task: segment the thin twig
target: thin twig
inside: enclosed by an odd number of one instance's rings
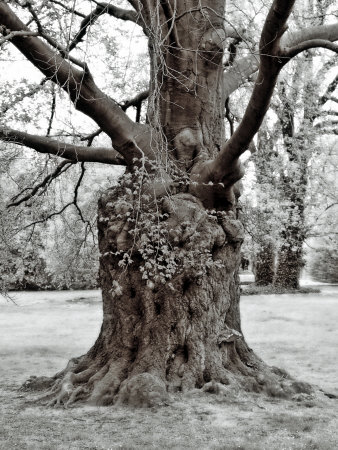
[[[52,128],[53,120],[55,115],[56,103],[56,96],[54,87],[53,85],[52,98],[51,111],[46,136],[47,137],[49,136]]]
[[[38,183],[37,185],[32,188],[30,193],[18,200],[14,201],[17,196],[12,199],[12,203],[8,204],[7,208],[19,205],[27,201],[37,194],[40,189],[45,187],[49,185],[52,181],[58,177],[72,166],[76,162],[72,161],[66,160],[62,161],[52,173],[47,175],[42,182]],[[30,189],[29,187],[24,190]]]

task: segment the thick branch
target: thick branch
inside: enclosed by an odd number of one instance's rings
[[[316,27],[310,27],[300,30],[296,32],[289,32],[284,35],[281,40],[281,48],[286,49],[297,45],[303,42],[315,39],[321,39],[333,42],[338,40],[338,25],[336,22],[335,24],[315,26]]]
[[[226,142],[218,156],[209,167],[209,177],[216,181],[226,180],[226,182],[232,183],[241,177],[241,170],[238,161],[239,156],[247,149],[252,139],[258,130],[269,106],[270,101],[277,79],[280,70],[289,60],[293,55],[287,55],[287,51],[300,45],[309,40],[325,41],[325,46],[336,49],[336,45],[329,42],[338,39],[338,28],[336,24],[309,28],[282,37],[286,29],[286,23],[294,4],[294,0],[285,1],[275,0],[268,14],[262,33],[260,43],[260,61],[259,72],[250,101],[240,124],[231,138]]]
[[[118,157],[114,149],[101,147],[93,148],[89,148],[86,146],[78,146],[61,142],[45,137],[30,134],[7,128],[0,127],[0,139],[4,141],[12,142],[19,145],[28,147],[33,149],[40,153],[51,154],[76,162],[82,161],[87,162],[98,162],[106,164],[119,165],[125,165],[124,160]]]
[[[299,54],[300,53],[306,50],[314,48],[325,48],[335,52],[338,53],[338,45],[333,43],[330,41],[322,39],[310,39],[312,40],[305,41],[298,44],[286,50],[282,53],[282,56],[288,58],[292,58]]]
[[[256,72],[259,67],[259,57],[253,54],[247,57],[244,57],[234,62],[231,68],[226,71],[223,78],[225,94],[225,98],[227,98],[242,85],[248,80],[249,76]]]
[[[141,92],[131,99],[129,100],[124,101],[121,105],[122,110],[125,111],[130,107],[138,107],[143,101],[147,99],[149,95],[149,91],[147,90]]]
[[[270,10],[264,25],[260,42],[260,65],[258,77],[255,84],[254,89],[242,120],[240,124],[232,136],[225,144],[209,169],[213,181],[220,182],[224,180],[231,185],[240,178],[243,174],[238,163],[238,159],[241,154],[245,152],[254,136],[258,130],[269,106],[270,101],[277,79],[278,74],[282,67],[282,64],[279,58],[279,45],[280,39],[286,28],[286,22],[291,12],[295,0],[281,1],[283,0],[275,0]]]
[[[147,126],[134,123],[111,98],[107,96],[98,88],[89,74],[75,68],[39,39],[31,36],[21,37],[16,36],[11,41],[29,61],[33,63],[44,75],[60,86],[68,93],[76,108],[93,119],[106,134],[111,138],[114,148],[123,155],[128,164],[132,164],[134,159],[144,156],[155,158],[150,146],[151,137]],[[13,31],[30,31],[5,3],[0,2],[0,24]]]
[[[328,100],[338,103],[338,98],[337,98],[333,96],[330,97],[326,100]]]
[[[283,35],[280,41],[280,46],[282,50],[280,53],[280,57],[285,59],[284,64],[288,61],[291,56],[286,54],[291,48],[296,48],[298,45],[311,40],[320,40],[331,42],[338,40],[338,24],[332,24],[328,25],[324,25],[302,29],[297,32],[288,32]],[[224,73],[224,79],[225,93],[227,97],[247,81],[249,76],[256,72],[259,67],[259,59],[258,55],[253,54],[247,57],[244,57],[234,63],[233,67]]]

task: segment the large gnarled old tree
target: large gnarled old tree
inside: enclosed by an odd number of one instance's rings
[[[106,3],[92,2],[94,10],[83,18],[79,30],[65,49],[44,32],[37,9],[28,2],[0,2],[1,42],[10,41],[51,82],[56,83],[68,94],[76,109],[87,115],[110,137],[112,146],[108,148],[78,146],[4,127],[0,129],[0,139],[74,162],[96,162],[126,165],[126,174],[119,186],[108,191],[102,196],[99,206],[100,281],[102,290],[104,316],[100,335],[88,353],[71,361],[65,370],[46,382],[52,403],[69,403],[80,400],[101,404],[120,402],[151,404],[160,400],[169,392],[200,387],[211,381],[255,391],[267,391],[280,395],[288,395],[296,389],[292,381],[283,379],[279,371],[268,368],[248,347],[242,335],[240,322],[238,270],[243,232],[237,217],[236,204],[239,193],[238,182],[244,174],[238,158],[245,152],[260,126],[267,109],[279,72],[290,59],[306,49],[322,46],[337,52],[338,28],[337,24],[287,32],[287,22],[294,6],[295,0],[273,0],[263,28],[256,54],[229,62],[224,73],[224,50],[231,39],[241,41],[240,30],[226,24],[225,0],[128,0],[132,10],[125,10]],[[151,75],[146,123],[133,122],[119,105],[98,88],[87,65],[71,56],[71,51],[84,39],[89,28],[105,13],[135,22],[142,27],[149,41]],[[259,70],[244,117],[230,139],[226,141],[224,130],[224,107],[226,99],[246,78]],[[30,13],[30,28],[21,21],[18,5]],[[74,14],[74,10],[65,2],[65,13]]]

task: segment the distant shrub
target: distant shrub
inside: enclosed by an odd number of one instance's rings
[[[264,286],[256,285],[253,283],[246,285],[241,285],[241,295],[266,295],[279,294],[277,295],[284,294],[296,294],[303,293],[301,294],[319,293],[320,289],[316,288],[304,287],[297,289],[285,288],[281,286],[276,286],[272,285]]]
[[[336,248],[332,249],[326,248],[321,248],[316,250],[311,259],[310,266],[310,274],[313,279],[321,282],[334,283],[338,283],[338,251]]]

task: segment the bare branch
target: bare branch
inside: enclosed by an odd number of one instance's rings
[[[5,42],[10,40],[16,37],[23,37],[34,36],[38,36],[39,34],[38,32],[26,31],[11,31],[2,38],[0,40],[0,45],[1,45]],[[5,32],[6,32],[6,30],[2,30]],[[1,28],[0,31],[2,31]]]
[[[69,51],[71,51],[76,45],[82,41],[87,32],[87,29],[97,21],[100,16],[106,13],[116,18],[121,19],[127,21],[131,21],[135,23],[140,24],[140,17],[135,11],[131,10],[126,10],[104,2],[99,2],[95,1],[97,6],[89,15],[85,16],[82,22],[81,21],[80,29],[69,46]]]
[[[83,161],[88,162],[99,162],[105,164],[120,165],[124,165],[126,164],[124,160],[117,156],[116,152],[111,148],[100,147],[94,148],[89,148],[86,146],[80,146],[64,143],[45,137],[30,134],[7,128],[0,127],[0,139],[5,141],[12,142],[19,145],[28,147],[33,149],[40,153],[51,154],[70,160],[73,162],[79,162]]]
[[[34,20],[36,24],[38,29],[39,35],[43,38],[53,47],[57,49],[60,53],[62,57],[67,59],[76,65],[88,72],[87,64],[69,55],[69,51],[63,47],[54,39],[45,32],[39,19],[37,15],[30,2],[26,1],[25,5],[31,13]]]
[[[160,2],[161,6],[167,21],[168,31],[169,41],[173,48],[177,47],[180,48],[180,43],[178,35],[176,26],[175,21],[176,10],[173,11],[170,2],[167,0],[160,0]]]
[[[331,94],[335,91],[338,85],[338,75],[335,76],[335,77],[328,86],[324,94],[319,100],[319,106],[323,106],[328,100],[332,100]]]
[[[80,141],[87,141],[87,145],[88,147],[92,145],[93,140],[102,133],[102,129],[99,128],[94,132],[86,136],[81,137]]]
[[[50,0],[50,2],[62,7],[63,9],[72,14],[74,14],[80,17],[86,17],[86,15],[80,12],[79,12],[73,8],[70,8],[61,2],[57,0]]]
[[[277,79],[279,72],[283,65],[279,57],[280,48],[279,45],[280,39],[286,29],[286,22],[291,12],[295,0],[275,0],[271,7],[265,22],[262,33],[260,43],[260,64],[258,77],[256,81],[252,95],[241,122],[232,136],[225,144],[209,168],[209,175],[217,182],[221,182],[225,179],[227,184],[231,185],[243,176],[243,172],[238,161],[239,156],[246,151],[252,139],[258,130],[269,106],[270,101]]]
[[[52,213],[41,219],[33,222],[23,228],[24,229],[31,228],[29,227],[34,227],[38,224],[44,223],[56,216],[61,214],[69,207],[73,205],[76,209],[80,217],[82,222],[86,224],[86,234],[88,227],[93,234],[92,226],[89,221],[84,219],[82,212],[78,204],[78,192],[85,173],[85,167],[83,161],[81,164],[81,172],[74,189],[74,195],[73,200],[62,207],[59,211]],[[8,207],[10,206],[12,205],[8,205]]]
[[[306,41],[305,41],[286,50],[282,53],[282,56],[286,58],[292,58],[299,54],[300,53],[306,50],[314,48],[325,48],[335,52],[338,53],[338,45],[333,43],[330,41],[322,39],[314,39]]]
[[[81,221],[85,224],[86,224],[86,234],[87,232],[87,228],[89,228],[94,237],[92,227],[89,221],[84,219],[83,214],[78,204],[78,192],[85,173],[85,166],[83,161],[81,164],[81,173],[76,185],[74,191],[73,203],[80,217]]]
[[[128,108],[133,106],[136,107],[141,103],[148,98],[149,94],[149,91],[147,90],[141,92],[131,99],[125,101],[120,105],[123,111],[126,111]]]
[[[279,58],[285,58],[284,65],[292,57],[286,54],[291,48],[295,48],[300,44],[307,41],[320,40],[331,42],[338,40],[338,24],[331,24],[329,25],[324,25],[302,29],[296,32],[287,32],[281,37],[280,44],[281,51],[279,53]],[[224,80],[226,96],[228,96],[242,85],[248,80],[248,77],[257,71],[259,67],[259,59],[258,55],[253,54],[249,56],[242,58],[234,63],[233,67],[224,73]]]
[[[31,189],[31,192],[23,197],[15,201],[13,198],[11,203],[7,205],[7,208],[19,205],[27,201],[36,195],[40,189],[44,188],[50,184],[52,180],[56,179],[58,177],[67,170],[74,164],[74,161],[64,160],[66,161],[61,162],[57,167],[52,173],[47,175],[43,180]],[[15,198],[18,198],[23,192],[28,189],[24,189],[21,194],[16,195]]]
[[[41,224],[46,222],[51,219],[51,218],[62,214],[66,209],[72,205],[73,205],[73,202],[69,202],[61,208],[62,209],[58,211],[50,214],[42,219],[35,221],[31,223],[24,227],[23,226],[23,230],[28,229],[26,228],[34,227],[38,224]]]
[[[52,128],[53,120],[55,115],[56,101],[56,96],[55,91],[53,88],[52,95],[52,100],[50,117],[48,123],[48,127],[47,131],[46,136],[49,136]]]

